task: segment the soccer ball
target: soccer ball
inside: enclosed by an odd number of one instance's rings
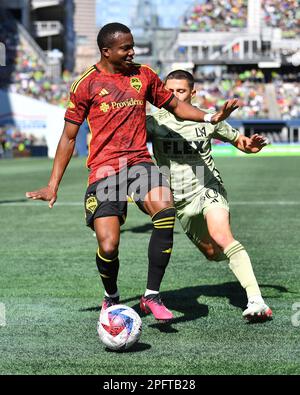
[[[97,331],[102,342],[111,350],[124,350],[129,348],[140,339],[142,328],[142,322],[140,317],[136,311],[126,305],[118,304],[111,306],[102,312],[101,312],[97,327]]]

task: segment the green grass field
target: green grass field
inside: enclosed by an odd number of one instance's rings
[[[51,211],[44,202],[27,202],[24,193],[47,184],[52,161],[39,159],[1,160],[0,166],[0,301],[6,307],[6,326],[0,327],[0,374],[120,374],[183,375],[206,374],[300,374],[300,318],[293,306],[296,302],[300,309],[299,251],[300,197],[300,184],[299,179],[300,157],[262,158],[218,158],[216,162],[225,182],[231,204],[232,226],[236,238],[246,246],[250,256],[265,299],[273,310],[274,320],[261,324],[250,324],[243,320],[241,315],[246,303],[244,293],[226,263],[207,262],[185,236],[177,222],[173,254],[161,288],[163,299],[176,316],[172,326],[158,325],[152,316],[143,317],[143,332],[139,343],[125,353],[108,352],[98,339],[96,325],[103,293],[95,265],[96,240],[91,231],[85,227],[82,201],[86,186],[87,172],[82,159],[73,159],[61,185],[58,203]],[[121,266],[119,280],[122,302],[138,310],[139,299],[145,288],[147,269],[147,247],[151,232],[150,219],[130,204],[128,219],[122,230],[120,253]]]

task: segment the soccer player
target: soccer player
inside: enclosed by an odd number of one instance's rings
[[[230,143],[242,151],[248,153],[258,153],[267,143],[263,137],[255,134],[250,138],[243,136],[226,122],[221,122],[216,125],[190,121],[183,121],[166,109],[162,109],[147,117],[147,131],[152,140],[154,156],[160,169],[169,179],[174,198],[176,213],[185,233],[202,253],[210,260],[218,261],[228,259],[230,268],[246,291],[248,299],[247,309],[243,312],[243,316],[249,319],[268,318],[272,317],[272,310],[265,304],[253,271],[250,259],[244,247],[239,241],[235,240],[230,227],[229,207],[226,193],[221,176],[214,163],[211,153],[211,140],[215,138]],[[194,78],[189,72],[182,70],[174,70],[165,79],[166,88],[180,100],[186,103],[191,103],[192,98],[197,93],[194,89]]]
[[[98,33],[97,41],[101,56],[100,61],[88,69],[71,87],[69,104],[65,116],[65,126],[57,148],[50,180],[45,188],[25,194],[28,198],[48,201],[51,209],[57,198],[57,192],[62,178],[73,152],[77,133],[82,122],[87,119],[92,136],[87,164],[89,171],[89,183],[85,197],[86,224],[95,231],[98,243],[96,262],[105,290],[102,310],[119,302],[119,293],[117,281],[119,267],[118,250],[120,238],[120,226],[125,222],[127,207],[127,195],[131,196],[142,211],[151,216],[154,227],[149,243],[148,256],[149,261],[148,270],[147,289],[141,300],[141,308],[148,313],[152,312],[155,318],[163,321],[171,319],[173,315],[162,303],[159,292],[160,285],[172,250],[175,213],[172,195],[167,182],[162,176],[152,161],[146,146],[146,117],[145,106],[147,100],[159,108],[163,107],[184,119],[217,123],[227,118],[237,107],[237,100],[227,101],[221,111],[212,116],[186,103],[179,101],[170,91],[166,90],[163,83],[149,67],[134,63],[134,42],[130,29],[121,23],[111,23],[104,26]]]

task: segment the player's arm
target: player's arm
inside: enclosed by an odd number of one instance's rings
[[[66,121],[57,149],[55,156],[51,175],[47,186],[36,191],[26,192],[26,197],[35,200],[40,200],[49,201],[49,208],[52,208],[57,198],[57,194],[58,188],[64,173],[72,156],[74,150],[76,138],[80,127],[80,125],[74,124]]]
[[[207,113],[188,103],[180,101],[174,96],[173,99],[164,106],[167,110],[175,115],[175,116],[184,120],[189,120],[199,122],[209,122],[213,124],[216,124],[228,118],[231,113],[239,107],[238,99],[234,99],[226,101],[222,108],[217,112],[213,114]]]
[[[262,136],[257,134],[252,135],[251,138],[249,138],[243,135],[239,134],[238,138],[233,142],[232,143],[235,147],[242,151],[246,153],[255,153],[259,152],[262,148],[268,144],[267,140]]]

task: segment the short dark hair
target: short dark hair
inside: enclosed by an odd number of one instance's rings
[[[130,29],[127,26],[120,23],[114,22],[115,23],[110,23],[103,26],[100,30],[97,37],[97,42],[99,49],[100,50],[109,47],[112,43],[114,39],[114,36],[118,33],[131,33]]]
[[[168,80],[174,79],[183,80],[187,80],[190,88],[191,89],[195,88],[194,87],[194,79],[193,75],[189,72],[184,70],[175,70],[171,72],[170,72],[165,79],[165,83]]]

